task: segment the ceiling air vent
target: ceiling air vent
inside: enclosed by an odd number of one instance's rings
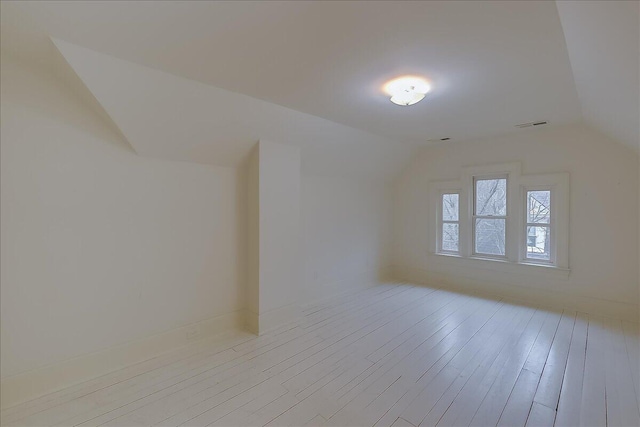
[[[520,128],[524,128],[538,126],[544,125],[548,124],[548,121],[539,121],[537,122],[532,122],[520,124],[519,124],[514,127]]]

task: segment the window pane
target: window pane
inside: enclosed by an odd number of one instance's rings
[[[459,224],[455,223],[442,223],[442,251],[448,251],[459,252]]]
[[[543,260],[550,260],[550,229],[546,226],[529,226],[527,229],[527,258]]]
[[[458,221],[459,209],[459,194],[443,194],[442,199],[442,203],[443,221]]]
[[[500,179],[480,179],[476,180],[475,197],[475,209],[476,215],[485,216],[506,216],[506,187],[507,181],[504,177]]]
[[[475,252],[480,254],[497,255],[505,255],[505,219],[476,219],[475,236]]]
[[[550,220],[551,194],[550,190],[544,190],[540,191],[527,191],[527,223],[534,223],[549,224]]]

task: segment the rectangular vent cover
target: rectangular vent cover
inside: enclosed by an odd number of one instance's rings
[[[529,127],[545,125],[548,124],[548,121],[539,121],[537,122],[532,122],[520,124],[519,124],[514,127],[521,128],[525,128]]]

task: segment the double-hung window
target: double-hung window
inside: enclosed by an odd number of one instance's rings
[[[439,232],[440,237],[439,246],[440,252],[451,253],[459,253],[460,222],[460,210],[459,206],[460,198],[460,193],[446,192],[441,195],[440,211],[441,225]]]
[[[472,221],[474,241],[472,254],[493,257],[506,257],[507,205],[507,177],[502,175],[497,177],[474,177],[473,206],[473,216]]]
[[[525,215],[526,217],[524,258],[529,261],[551,263],[554,259],[553,237],[552,198],[552,193],[551,189],[525,189]]]
[[[438,261],[482,265],[494,261],[490,267],[512,272],[514,268],[526,268],[547,274],[568,275],[569,185],[569,174],[557,173],[534,175],[521,175],[520,163],[511,163],[463,167],[460,180],[430,182],[431,213],[437,220],[431,222],[429,252],[452,256]],[[513,267],[520,264],[527,267]]]

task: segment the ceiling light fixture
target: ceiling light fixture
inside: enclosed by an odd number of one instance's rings
[[[404,76],[392,80],[386,83],[383,90],[390,96],[390,101],[397,105],[404,106],[412,105],[422,100],[431,88],[428,82],[423,78],[415,76]]]

